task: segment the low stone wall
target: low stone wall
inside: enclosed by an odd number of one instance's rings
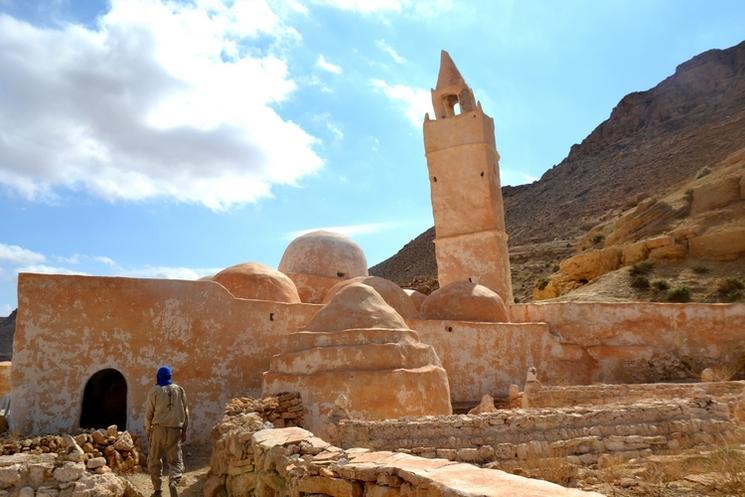
[[[285,393],[269,396],[259,399],[254,399],[246,397],[233,399],[228,402],[225,407],[225,416],[229,418],[240,414],[253,412],[260,416],[263,421],[270,422],[274,428],[279,428],[290,426],[295,426],[304,427],[302,398],[298,392]]]
[[[203,487],[203,497],[254,495],[258,497],[301,497],[305,495],[323,495],[333,497],[441,497],[457,495],[478,495],[486,497],[496,497],[505,495],[539,497],[600,497],[601,494],[569,489],[540,480],[533,480],[499,471],[441,459],[426,459],[410,455],[390,452],[374,452],[363,449],[342,450],[329,444],[300,428],[260,429],[263,421],[254,413],[245,413],[231,422],[232,429],[221,434],[220,443],[215,446],[210,473]]]
[[[591,464],[607,453],[626,458],[676,451],[700,444],[714,444],[719,438],[730,439],[740,435],[739,427],[732,420],[727,406],[709,397],[690,400],[657,401],[626,405],[548,409],[503,410],[492,413],[378,421],[341,420],[338,427],[338,443],[343,447],[368,447],[372,449],[398,450],[425,457],[437,457],[495,467],[510,468],[547,458],[563,457],[570,463]]]
[[[0,456],[0,497],[142,497],[127,480],[116,475],[107,463],[107,457],[83,450],[69,434],[59,437],[44,437],[45,445],[40,444],[34,447],[22,443],[19,449],[24,450],[10,455]],[[124,438],[120,437],[115,441],[124,440],[131,451],[135,451],[128,433]],[[8,450],[9,444],[5,443],[4,450]],[[118,450],[111,448],[114,453],[119,454]]]
[[[577,406],[578,405],[598,405],[620,403],[629,404],[650,399],[662,400],[679,398],[683,399],[698,396],[710,396],[724,402],[738,401],[745,398],[745,381],[728,381],[724,382],[670,383],[636,384],[603,384],[564,386],[548,386],[535,382],[527,382],[523,397],[523,407],[540,408]]]

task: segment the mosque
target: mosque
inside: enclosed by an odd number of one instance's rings
[[[363,419],[446,414],[477,403],[484,394],[505,398],[513,385],[523,389],[528,368],[537,367],[541,382],[557,386],[678,380],[682,365],[701,370],[745,351],[745,304],[584,303],[560,302],[514,304],[493,123],[447,53],[443,52],[436,88],[432,92],[433,116],[425,116],[423,131],[436,232],[435,247],[441,288],[427,296],[368,274],[366,256],[354,241],[330,232],[313,232],[296,238],[286,249],[277,270],[255,263],[238,264],[201,281],[190,281],[59,275],[20,274],[18,285],[18,309],[11,377],[10,430],[23,434],[72,432],[81,427],[118,425],[135,433],[143,433],[143,406],[157,366],[167,361],[173,366],[175,378],[187,391],[192,409],[191,440],[206,440],[230,398],[288,391],[301,392],[309,428],[323,432],[326,419],[343,393],[350,416]]]

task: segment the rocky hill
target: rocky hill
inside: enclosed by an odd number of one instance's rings
[[[0,361],[7,361],[11,360],[12,354],[12,346],[15,329],[16,316],[17,310],[14,310],[7,318],[0,317]]]
[[[728,49],[707,51],[678,66],[675,73],[650,90],[629,94],[618,103],[607,120],[602,123],[581,143],[572,146],[567,157],[532,184],[503,188],[515,294],[520,301],[530,300],[534,279],[572,253],[578,239],[594,226],[618,215],[650,195],[669,188],[693,177],[705,167],[712,167],[745,145],[745,41]],[[394,256],[371,268],[370,273],[390,279],[402,285],[425,283],[425,289],[436,285],[436,267],[433,244],[434,230],[430,229],[413,240]]]

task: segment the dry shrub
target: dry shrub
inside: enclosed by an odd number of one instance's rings
[[[745,367],[745,356],[740,356],[737,360],[711,367],[712,377],[713,381],[729,381],[740,371]]]
[[[718,487],[725,492],[735,495],[745,495],[745,453],[744,451],[725,446],[716,450],[704,459],[702,466],[706,471],[719,474],[721,478],[718,483]]]
[[[526,461],[526,466],[531,467],[530,471],[531,477],[538,478],[567,487],[576,486],[578,474],[578,468],[562,458],[544,458],[530,461]]]

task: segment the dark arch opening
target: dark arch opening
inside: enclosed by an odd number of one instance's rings
[[[114,369],[105,369],[95,373],[87,382],[84,390],[80,423],[80,428],[105,428],[111,425],[116,425],[120,431],[126,430],[127,386],[124,376],[118,371]]]

